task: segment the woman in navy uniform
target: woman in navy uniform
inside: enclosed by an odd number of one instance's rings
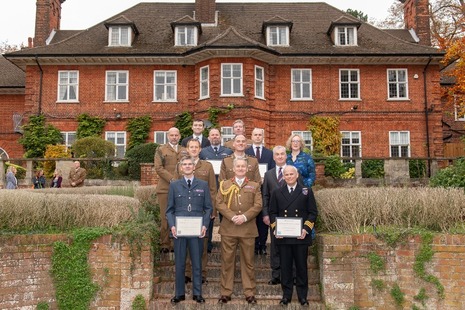
[[[316,203],[312,190],[308,187],[304,187],[297,182],[299,175],[296,167],[288,165],[284,168],[283,178],[287,184],[273,191],[270,200],[270,218],[272,231],[276,235],[276,217],[302,218],[302,226],[301,235],[297,237],[276,237],[276,243],[279,248],[281,267],[281,285],[283,292],[283,296],[280,302],[281,305],[287,305],[291,301],[293,290],[293,266],[295,263],[296,275],[296,288],[298,299],[301,305],[308,306],[308,283],[307,264],[308,248],[312,243],[311,232],[318,214]]]

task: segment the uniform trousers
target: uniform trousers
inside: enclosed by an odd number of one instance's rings
[[[157,194],[159,207],[160,209],[160,218],[161,222],[160,233],[160,248],[163,248],[172,249],[173,247],[172,241],[170,240],[169,235],[168,222],[166,218],[166,212],[168,200],[168,193],[159,193],[161,194]]]
[[[283,298],[287,298],[291,301],[293,290],[293,265],[295,264],[296,289],[299,300],[303,299],[307,299],[308,289],[308,270],[307,266],[308,248],[308,244],[278,244],[281,264],[281,285],[283,292]]]
[[[202,238],[203,242],[203,248],[201,260],[202,264],[202,270],[201,275],[202,273],[202,278],[206,278],[207,274],[206,269],[208,261],[207,251],[208,243],[208,238],[205,236],[206,237]],[[192,265],[190,261],[190,252],[187,253],[186,270],[186,276],[193,277],[192,270]]]
[[[187,250],[189,250],[191,262],[192,262],[192,271],[193,275],[192,279],[193,287],[193,295],[202,295],[201,262],[201,254],[203,250],[203,238],[193,237],[180,237],[174,240],[175,269],[175,296],[180,296],[185,295],[185,278],[186,260]]]
[[[281,274],[280,265],[280,254],[278,245],[276,243],[276,238],[273,232],[271,230],[270,232],[270,242],[271,240],[270,249],[270,266],[272,270],[271,273],[271,278],[274,279],[280,280],[281,279],[280,272]]]
[[[255,295],[256,287],[254,265],[254,249],[255,237],[234,237],[221,235],[221,255],[222,259],[221,282],[221,295],[227,296],[231,296],[233,291],[236,255],[236,250],[239,245],[240,251],[240,264],[242,285],[245,297],[253,296]]]
[[[256,223],[259,236],[255,238],[255,251],[257,252],[261,250],[266,250],[266,243],[268,236],[268,234],[269,226],[264,223],[263,220],[263,216],[261,212],[256,218]]]

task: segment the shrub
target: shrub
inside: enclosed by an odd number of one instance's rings
[[[362,163],[362,178],[383,178],[384,176],[384,161],[382,160],[364,160]]]
[[[98,137],[87,137],[80,139],[76,140],[72,146],[74,157],[87,158],[110,158],[115,156],[115,145],[111,142],[110,142]],[[111,170],[111,161],[85,161],[81,166],[87,170],[87,178],[91,179],[94,178],[102,178],[105,171]]]
[[[328,156],[325,160],[325,174],[326,176],[330,176],[334,178],[341,178],[348,179],[353,178],[355,170],[352,163],[344,163],[339,155],[330,155],[332,156]]]
[[[33,116],[30,116],[28,124],[23,126],[24,132],[23,136],[17,141],[24,146],[25,151],[24,158],[43,158],[45,150],[47,145],[53,145],[61,143],[63,139],[59,130],[50,124],[46,125],[45,122],[45,115],[37,115]]]
[[[465,158],[460,158],[455,161],[454,165],[450,166],[439,171],[437,174],[430,178],[430,186],[437,187],[448,187],[465,188]]]
[[[127,151],[125,156],[128,160],[128,174],[131,179],[136,180],[140,180],[141,176],[140,171],[140,163],[154,163],[154,158],[155,152],[159,144],[153,143],[147,143],[135,146],[131,149]]]
[[[410,178],[422,178],[426,177],[427,173],[426,168],[426,164],[425,160],[409,160],[409,172]]]
[[[45,158],[68,158],[72,156],[65,145],[48,145],[45,152],[44,157]],[[43,165],[44,172],[45,176],[49,178],[52,177],[54,171],[56,167],[56,161],[45,161]]]

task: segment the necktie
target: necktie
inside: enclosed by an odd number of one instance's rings
[[[187,180],[188,188],[192,187],[191,186],[191,180],[189,179]]]
[[[277,177],[278,183],[279,184],[281,184],[283,179],[282,167],[279,167],[278,178]]]
[[[214,149],[215,155],[218,151],[218,147],[214,147]]]
[[[292,195],[294,189],[293,188],[292,186],[290,189],[290,195]]]
[[[259,162],[260,159],[260,147],[256,147],[256,157]]]

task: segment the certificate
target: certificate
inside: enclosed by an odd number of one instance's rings
[[[269,171],[268,170],[268,164],[266,163],[259,163],[259,172],[263,180],[265,172]]]
[[[220,173],[221,166],[222,160],[214,160],[210,159],[206,161],[210,162],[212,164],[215,175],[219,175]]]
[[[277,217],[276,220],[276,237],[287,237],[292,238],[290,237],[296,238],[302,235],[302,218]]]
[[[201,236],[202,223],[203,219],[202,217],[184,216],[176,216],[176,221],[175,225],[176,229],[176,233],[178,237],[197,237]]]

